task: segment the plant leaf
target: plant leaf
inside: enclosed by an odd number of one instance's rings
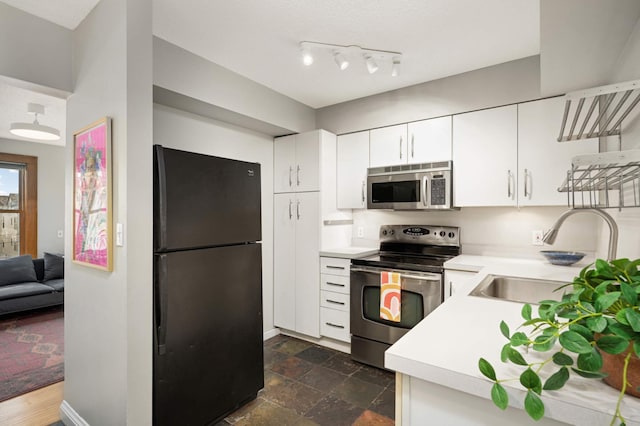
[[[625,316],[628,322],[632,329],[636,332],[640,332],[640,313],[639,313],[631,308],[627,308],[626,310],[625,308]]]
[[[570,331],[574,331],[583,336],[586,340],[591,341],[593,340],[593,334],[590,329],[580,324],[576,323],[569,326]]]
[[[622,292],[616,291],[608,293],[599,296],[595,301],[594,305],[597,312],[604,312],[616,302],[620,299],[621,293]]]
[[[634,289],[630,285],[625,282],[621,282],[620,284],[621,292],[622,290],[623,299],[627,301],[630,305],[634,306],[636,305],[638,300],[638,296]]]
[[[511,337],[511,346],[515,347],[523,345],[528,345],[529,341],[528,337],[522,332],[515,332]]]
[[[592,347],[592,352],[588,353],[579,354],[577,360],[577,365],[578,369],[585,371],[593,372],[597,372],[602,368],[603,360],[601,355],[599,351]]]
[[[533,420],[538,420],[544,416],[544,405],[540,398],[533,392],[530,389],[525,397],[524,405],[526,411]]]
[[[502,348],[501,353],[501,361],[503,362],[507,362],[508,358],[509,351],[512,349],[510,343],[506,343]]]
[[[482,358],[480,358],[478,363],[479,369],[480,371],[483,375],[491,380],[496,381],[496,376],[495,371],[493,367],[486,359]]]
[[[552,358],[554,363],[558,365],[565,366],[569,366],[573,365],[573,358],[561,352],[556,352],[553,356]]]
[[[597,274],[603,277],[612,279],[615,278],[611,267],[608,262],[602,259],[597,259],[595,263],[596,270]]]
[[[637,357],[640,357],[640,341],[634,341],[633,344],[633,349]]]
[[[505,321],[501,321],[500,326],[501,333],[508,339],[510,339],[510,331],[508,326]]]
[[[512,348],[510,348],[507,355],[508,359],[512,362],[518,365],[526,366],[528,364],[523,357],[520,352]]]
[[[603,331],[607,326],[607,322],[605,318],[601,317],[589,317],[591,318],[587,318],[586,323],[589,329],[593,332],[599,333]]]
[[[534,372],[531,368],[527,368],[520,376],[520,382],[522,386],[537,393],[540,393],[542,389],[542,385],[541,380],[537,373]]]
[[[627,325],[623,325],[615,322],[608,325],[607,330],[617,336],[625,338],[629,340],[634,337],[634,333],[632,329]]]
[[[544,384],[543,389],[546,390],[557,390],[563,387],[569,378],[570,375],[567,367],[564,366],[555,373],[548,378]]]
[[[625,351],[629,345],[629,340],[619,336],[615,335],[606,335],[599,338],[596,342],[597,346],[603,351],[610,354],[619,354]]]
[[[492,400],[497,407],[503,410],[507,409],[508,403],[508,395],[506,391],[503,386],[496,382],[491,389],[491,396]]]
[[[551,336],[543,333],[543,334],[536,337],[533,344],[533,349],[540,352],[544,352],[548,351],[555,345],[557,338],[551,334]]]
[[[599,379],[609,376],[605,373],[595,372],[589,372],[581,370],[574,368],[572,368],[572,372],[573,371],[577,374],[583,377],[593,379]]]
[[[532,309],[531,305],[527,303],[522,308],[521,312],[521,316],[526,320],[531,320]]]
[[[628,326],[630,325],[626,316],[626,310],[631,308],[626,308],[617,312],[615,317],[618,322],[624,325]]]
[[[559,341],[562,347],[563,347],[571,352],[578,353],[586,353],[590,352],[592,348],[590,344],[583,336],[578,333],[570,330],[563,333],[559,336]]]
[[[640,263],[640,259],[636,259],[625,266],[625,271],[628,275],[632,276],[637,275],[638,272],[637,267]]]

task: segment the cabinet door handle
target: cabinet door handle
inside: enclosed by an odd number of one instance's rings
[[[300,220],[300,202],[298,199],[296,206],[296,215],[298,220]]]
[[[329,282],[327,280],[326,284],[328,285],[340,287],[346,287],[344,286],[346,285],[337,283]]]
[[[340,266],[326,265],[326,268],[329,269],[335,269],[344,270],[345,268],[346,267]]]
[[[292,168],[293,167],[289,166],[289,187],[293,186],[292,185]]]
[[[332,327],[342,329],[346,328],[345,327],[345,326],[334,324],[329,322],[325,322],[326,325]]]
[[[301,166],[297,165],[296,176],[297,186],[300,186],[300,178],[299,180],[300,167]]]
[[[531,198],[530,195],[531,195],[528,186],[529,174],[528,169],[524,169],[524,194],[525,198]]]
[[[343,302],[336,301],[329,299],[324,299],[329,303],[331,303],[339,305],[345,305],[345,303]]]
[[[412,133],[411,138],[411,157],[413,160],[414,156],[414,136]]]
[[[510,170],[508,170],[508,192],[508,198],[512,198],[512,189],[511,182],[512,174]]]
[[[402,159],[402,136],[400,136],[399,143],[399,149],[400,159]]]
[[[288,208],[289,214],[289,218],[291,221],[292,217],[292,201],[290,198],[289,203],[289,210]]]
[[[363,179],[362,183],[361,194],[362,202],[364,205],[365,199],[365,182]]]

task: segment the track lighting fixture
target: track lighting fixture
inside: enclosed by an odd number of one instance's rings
[[[27,123],[15,122],[10,124],[10,133],[19,136],[30,139],[41,140],[60,140],[60,132],[55,128],[43,125],[38,122],[38,114],[44,115],[44,106],[39,104],[29,103],[28,106],[28,113],[34,114],[35,116],[33,123]]]
[[[300,46],[303,64],[309,66],[313,64],[317,52],[329,51],[333,57],[340,70],[344,71],[352,61],[364,61],[369,74],[377,72],[382,64],[383,69],[389,69],[392,76],[398,76],[402,53],[398,52],[380,50],[365,48],[355,45],[340,45],[307,41],[301,41]]]

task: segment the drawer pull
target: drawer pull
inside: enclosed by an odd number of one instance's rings
[[[329,303],[331,303],[341,305],[345,305],[345,303],[343,302],[336,301],[328,299],[324,299]]]
[[[336,328],[342,329],[346,328],[344,326],[335,324],[329,322],[325,322],[326,325],[329,326]]]
[[[344,266],[340,266],[326,265],[326,268],[329,269],[335,269],[344,270],[345,268]]]
[[[329,282],[327,280],[326,284],[329,285],[340,287],[346,287],[344,286],[346,285],[337,283]]]

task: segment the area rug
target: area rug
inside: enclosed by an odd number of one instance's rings
[[[63,318],[64,312],[62,307],[56,307],[19,315],[13,315],[0,319],[0,402],[14,397],[63,380],[64,374],[63,352],[64,348],[63,338],[64,330]]]

